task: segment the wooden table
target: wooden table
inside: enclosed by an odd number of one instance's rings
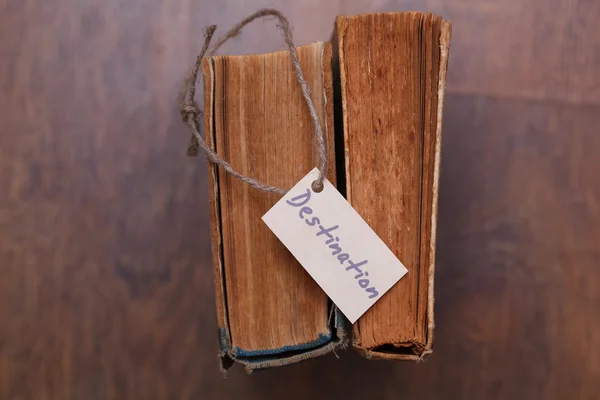
[[[297,44],[329,38],[335,15],[408,9],[432,10],[454,23],[444,123],[436,294],[436,351],[430,359],[421,364],[369,362],[350,352],[248,376],[237,367],[223,380],[217,365],[217,344],[208,225],[206,167],[202,159],[185,157],[188,134],[177,109],[176,98],[180,82],[201,46],[203,26],[215,22],[221,32],[262,5],[260,1],[157,0],[0,0],[0,399],[337,399],[596,399],[600,390],[600,39],[600,2],[580,0],[474,1],[370,1],[270,2],[291,18]],[[258,22],[223,50],[229,53],[262,52],[284,48],[273,22]]]

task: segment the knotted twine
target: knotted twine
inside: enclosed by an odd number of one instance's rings
[[[209,45],[216,29],[215,24],[207,27],[204,33],[205,39],[203,47],[196,59],[196,61],[184,83],[180,95],[180,109],[182,118],[189,128],[192,134],[187,152],[191,156],[197,155],[199,146],[202,149],[207,159],[212,163],[220,166],[228,173],[259,190],[272,193],[286,194],[287,190],[264,184],[252,178],[239,173],[227,162],[208,146],[200,133],[200,122],[199,118],[202,114],[195,98],[197,79],[202,60],[206,56],[211,56],[228,40],[240,34],[243,27],[258,18],[272,16],[279,20],[278,28],[282,31],[286,44],[290,52],[292,65],[314,125],[316,140],[315,144],[318,156],[319,177],[312,183],[312,189],[316,192],[320,192],[323,188],[323,181],[326,177],[327,167],[327,150],[320,122],[311,98],[309,88],[304,78],[301,66],[298,60],[289,22],[281,12],[273,9],[262,9],[249,16],[236,25],[215,43],[209,51]]]

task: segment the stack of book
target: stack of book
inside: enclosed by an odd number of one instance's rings
[[[281,196],[256,190],[209,163],[211,227],[221,355],[224,369],[237,360],[249,370],[279,366],[326,354],[346,345],[352,335],[352,345],[369,358],[419,359],[433,351],[433,285],[442,110],[451,24],[429,13],[401,12],[337,17],[332,40],[300,47],[296,50],[327,142],[329,161],[328,178],[406,267],[409,271],[351,327],[341,313],[261,219]],[[287,51],[268,54],[206,57],[203,61],[206,142],[241,173],[277,187],[291,188],[315,166],[314,129]]]

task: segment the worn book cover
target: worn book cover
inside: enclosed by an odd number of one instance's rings
[[[339,69],[339,94],[342,104],[335,110],[343,128],[344,174],[347,199],[407,268],[409,272],[354,324],[353,345],[369,358],[380,358],[417,360],[430,353],[433,347],[435,242],[441,142],[441,124],[446,71],[451,28],[449,23],[429,13],[401,12],[337,17],[334,38],[336,64]]]
[[[251,370],[284,365],[325,354],[342,345],[346,335],[342,316],[319,287],[263,222],[260,218],[279,200],[280,195],[257,190],[228,174],[221,168],[209,163],[210,212],[217,308],[222,366],[227,369],[236,360]],[[240,173],[276,187],[290,188],[315,166],[314,127],[293,68],[288,50],[273,53],[237,56],[214,56],[203,59],[205,126],[206,142]],[[297,52],[328,146],[329,166],[328,179],[335,183],[331,44],[321,42],[297,48]]]

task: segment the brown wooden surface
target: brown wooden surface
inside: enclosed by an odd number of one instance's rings
[[[600,73],[600,2],[580,0],[475,1],[441,0],[388,2],[384,1],[270,2],[290,16],[298,44],[328,38],[336,14],[405,9],[432,10],[454,23],[444,123],[436,287],[436,350],[424,364],[369,362],[350,352],[247,376],[237,367],[225,381],[218,370],[216,322],[210,255],[206,166],[201,160],[184,157],[188,137],[175,104],[178,86],[201,44],[202,26],[215,22],[224,29],[265,3],[226,1],[33,0],[0,0],[0,399],[225,399],[304,398],[507,399],[595,399],[600,391],[600,268],[600,156]],[[263,52],[284,47],[271,22],[250,27],[226,50]]]

